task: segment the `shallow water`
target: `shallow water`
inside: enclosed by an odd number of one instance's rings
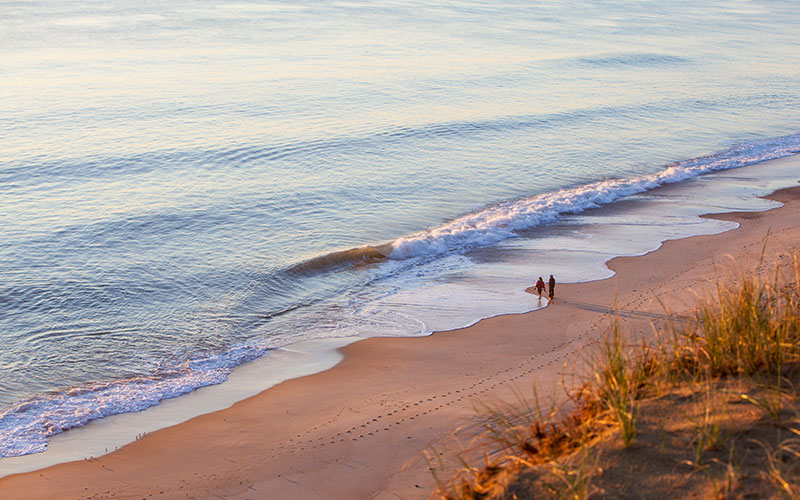
[[[597,279],[609,274],[603,263],[615,255],[644,253],[668,238],[725,230],[729,224],[694,218],[702,212],[769,207],[753,197],[792,179],[792,173],[749,167],[745,179],[729,169],[800,152],[798,13],[792,2],[625,3],[610,2],[362,3],[151,2],[144,4],[36,1],[4,4],[0,109],[6,126],[0,129],[0,340],[0,457],[43,451],[50,435],[107,415],[140,410],[165,399],[225,380],[234,366],[305,339],[423,334],[470,324],[482,317],[534,308],[522,291],[537,276],[555,272],[561,282]],[[647,189],[678,180],[703,195],[662,196]]]

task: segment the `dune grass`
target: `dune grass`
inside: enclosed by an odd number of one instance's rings
[[[645,459],[664,462],[669,471],[679,470],[687,479],[669,479],[685,489],[687,484],[713,498],[732,498],[750,488],[764,498],[800,498],[800,410],[797,386],[800,367],[800,260],[795,253],[789,265],[777,266],[769,274],[746,269],[718,282],[709,298],[699,298],[693,315],[688,322],[671,322],[637,344],[631,341],[615,319],[599,349],[587,361],[583,383],[566,395],[572,410],[543,406],[535,391],[531,403],[521,398],[513,404],[486,407],[488,448],[503,448],[480,467],[464,467],[448,480],[441,480],[434,496],[446,500],[496,498],[550,498],[569,499],[633,497],[656,498],[640,481]],[[672,498],[681,498],[685,491],[678,488]],[[642,428],[647,435],[639,439]]]

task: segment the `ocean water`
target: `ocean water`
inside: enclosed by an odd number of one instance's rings
[[[201,387],[224,382],[234,368],[255,359],[265,362],[299,342],[317,339],[380,336],[415,336],[463,326],[493,315],[532,310],[541,305],[522,291],[538,276],[554,272],[561,283],[608,278],[607,259],[651,251],[665,239],[724,231],[734,225],[696,217],[705,212],[766,209],[776,205],[756,197],[798,181],[797,167],[762,162],[800,153],[800,13],[792,1],[624,2],[254,2],[150,1],[0,2],[0,117],[0,459],[45,451],[51,436],[110,415],[140,411]]]

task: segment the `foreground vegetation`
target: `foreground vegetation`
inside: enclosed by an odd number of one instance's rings
[[[789,263],[777,267],[767,276],[751,270],[719,285],[710,298],[700,300],[691,320],[660,325],[655,335],[633,342],[615,322],[601,348],[589,359],[579,388],[568,394],[566,405],[544,407],[539,396],[487,409],[488,450],[502,447],[479,467],[466,465],[450,479],[440,479],[436,496],[443,499],[728,498],[800,498],[800,276],[800,261],[796,255]]]

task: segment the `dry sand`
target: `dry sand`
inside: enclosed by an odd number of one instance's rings
[[[288,381],[231,407],[152,434],[104,457],[58,465],[47,469],[0,478],[0,499],[90,498],[261,498],[296,499],[427,498],[436,486],[423,453],[439,454],[447,466],[453,466],[455,453],[470,446],[482,428],[483,418],[474,409],[481,404],[512,399],[514,391],[529,395],[534,382],[545,394],[574,379],[569,375],[585,354],[582,348],[597,341],[607,329],[615,305],[628,327],[647,329],[663,317],[664,305],[678,314],[694,302],[693,290],[705,290],[731,255],[739,263],[756,263],[767,239],[766,255],[774,261],[800,245],[800,187],[777,192],[771,197],[786,204],[768,212],[727,214],[713,217],[741,222],[739,230],[666,242],[661,249],[641,257],[617,258],[608,264],[618,274],[612,279],[558,287],[555,303],[538,312],[487,319],[472,327],[421,338],[374,338],[344,347],[345,360],[326,372]]]

